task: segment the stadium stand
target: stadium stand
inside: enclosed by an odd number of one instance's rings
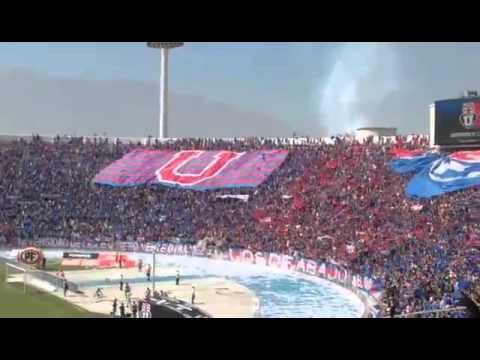
[[[429,138],[420,136],[368,139],[362,143],[346,138],[312,139],[181,139],[162,142],[146,139],[127,144],[116,139],[61,137],[47,139],[34,136],[28,139],[20,137],[0,142],[0,236],[8,245],[20,238],[59,237],[67,239],[85,239],[135,241],[177,240],[191,242],[207,239],[209,245],[224,249],[230,247],[281,253],[339,263],[356,273],[381,279],[383,283],[382,314],[386,316],[403,315],[427,311],[426,317],[440,316],[433,311],[457,306],[465,293],[475,301],[480,301],[479,257],[480,210],[477,206],[480,192],[474,188],[427,200],[417,201],[407,198],[404,193],[406,178],[391,171],[388,166],[391,148],[396,145],[411,149],[427,149]],[[92,180],[98,172],[133,149],[139,147],[169,150],[191,150],[196,149],[241,151],[275,149],[289,150],[287,159],[266,182],[253,189],[232,189],[202,192],[155,186],[128,188],[112,188],[93,185]],[[442,316],[466,316],[464,312],[445,312]]]

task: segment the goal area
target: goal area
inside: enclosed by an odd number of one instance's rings
[[[27,292],[28,274],[28,269],[9,263],[5,263],[5,282],[8,283],[23,283],[24,294],[25,293]]]
[[[28,289],[28,286],[34,287],[48,292],[52,291],[56,291],[60,287],[62,287],[61,281],[54,276],[33,268],[26,266],[20,266],[19,264],[5,263],[5,282],[13,284],[14,283],[22,284],[23,286],[24,293],[27,293]]]

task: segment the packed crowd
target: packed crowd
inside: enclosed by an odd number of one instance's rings
[[[290,144],[279,140],[251,138],[231,141],[210,139],[184,139],[171,142],[149,144],[151,148],[176,150],[197,149],[242,151],[285,148],[290,151],[286,162],[263,184],[256,189],[201,192],[160,187],[121,189],[95,186],[91,181],[98,171],[134,148],[139,144],[111,144],[105,139],[86,141],[80,137],[48,144],[37,137],[30,141],[21,140],[0,145],[0,240],[11,242],[18,238],[59,237],[73,239],[148,241],[180,239],[186,241],[206,240],[211,245],[219,247],[241,247],[253,250],[286,253],[324,261],[334,261],[358,273],[380,279],[384,282],[383,315],[408,314],[424,310],[441,309],[454,305],[462,290],[480,301],[479,254],[478,249],[480,209],[476,207],[480,194],[476,189],[453,193],[434,199],[419,202],[405,198],[404,191],[407,179],[391,171],[388,164],[393,147],[427,148],[427,139],[422,137],[377,143],[370,140],[361,143],[348,139],[335,138],[328,142],[308,139],[302,144]],[[249,200],[219,199],[218,194],[249,194]]]

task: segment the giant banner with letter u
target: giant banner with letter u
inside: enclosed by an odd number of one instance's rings
[[[207,190],[231,188],[256,187],[265,181],[270,175],[275,170],[285,161],[288,151],[284,150],[267,150],[247,152],[215,151],[190,150],[177,152],[171,151],[160,151],[137,149],[102,170],[94,179],[95,183],[101,185],[108,185],[118,187],[127,187],[150,184],[154,184],[198,190]]]

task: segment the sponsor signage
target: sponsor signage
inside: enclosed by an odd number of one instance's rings
[[[64,252],[63,257],[63,258],[68,259],[98,259],[99,255],[98,253],[88,253],[70,252]]]
[[[21,263],[32,266],[39,265],[40,265],[43,258],[43,253],[41,249],[34,247],[29,247],[19,251],[17,256],[17,260]]]
[[[217,252],[213,253],[204,248],[188,244],[174,244],[162,242],[154,243],[133,243],[121,242],[116,244],[116,248],[111,244],[110,250],[117,250],[129,248],[134,248],[139,252],[150,253],[154,252],[165,255],[175,255],[205,257],[249,264],[261,265],[287,271],[296,271],[308,275],[315,276],[334,281],[344,286],[358,289],[366,292],[378,300],[382,290],[381,284],[373,279],[359,275],[353,274],[347,269],[337,264],[318,262],[310,259],[300,258],[295,259],[291,256],[273,253],[261,252],[253,252],[249,250],[245,250],[231,249],[225,253]],[[85,241],[85,242],[73,243],[59,239],[39,239],[36,245],[48,248],[67,248],[97,250],[103,250],[101,243]],[[70,252],[67,254],[79,254],[74,252]]]

